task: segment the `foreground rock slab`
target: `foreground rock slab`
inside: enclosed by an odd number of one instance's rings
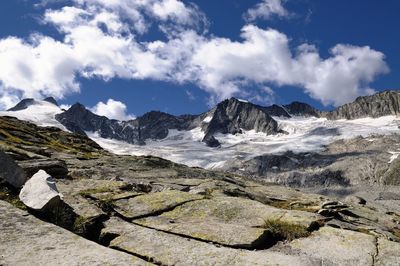
[[[132,219],[158,213],[164,211],[165,211],[180,205],[186,202],[202,199],[202,196],[196,195],[189,193],[173,190],[165,190],[167,191],[157,192],[135,197],[130,199],[124,199],[116,201],[114,203],[116,207],[116,211],[126,218]]]
[[[82,238],[68,231],[56,226],[42,221],[30,215],[26,212],[16,208],[4,201],[0,201],[0,265],[11,265],[15,266],[24,265],[91,265],[152,265],[132,255],[101,246],[95,243]]]
[[[234,197],[214,197],[216,198],[193,201],[186,203],[160,215],[136,220],[134,222],[145,226],[161,230],[184,235],[194,238],[229,246],[245,248],[252,248],[274,241],[264,226],[267,221],[279,221],[303,227],[306,230],[314,226],[322,217],[316,214],[307,212],[280,209],[247,199]]]
[[[313,235],[307,238],[304,238],[293,241],[289,245],[293,253],[308,257],[320,258],[324,261],[324,265],[345,265],[373,265],[376,256],[378,256],[376,237],[368,234],[356,232],[355,231],[343,230],[330,227],[323,227],[318,231],[313,233]],[[397,262],[399,262],[399,256]]]
[[[232,266],[253,265],[321,265],[321,260],[283,254],[278,252],[266,251],[259,252],[216,246],[212,244],[199,241],[147,228],[129,223],[116,218],[113,218],[106,222],[106,228],[102,230],[104,236],[109,235],[118,236],[110,242],[110,246],[130,253],[139,255],[148,259],[160,265],[228,265]]]

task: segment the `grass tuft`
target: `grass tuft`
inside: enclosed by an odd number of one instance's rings
[[[272,235],[275,238],[281,240],[291,241],[298,238],[304,237],[308,237],[311,233],[308,229],[307,227],[300,225],[287,222],[279,220],[280,219],[266,219],[263,227],[269,231]]]

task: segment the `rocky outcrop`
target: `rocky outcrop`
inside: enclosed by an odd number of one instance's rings
[[[343,119],[354,119],[366,117],[379,117],[389,115],[398,115],[400,112],[400,91],[385,91],[380,93],[369,96],[358,97],[354,102],[339,107],[335,110],[326,114],[327,118],[332,120]]]
[[[110,138],[124,141],[135,144],[140,144],[140,132],[138,127],[136,123],[130,122],[122,122],[115,120],[111,120],[103,116],[99,116],[93,113],[88,110],[81,104],[77,103],[72,106],[66,111],[60,114],[56,115],[56,119],[65,126],[68,130],[82,134],[85,132],[94,132],[98,133],[101,137],[106,138]]]
[[[292,102],[291,104],[285,105],[284,106],[284,107],[290,115],[303,116],[307,117],[311,116],[315,117],[319,117],[324,115],[324,112],[322,112],[311,106],[305,103],[299,102]]]
[[[56,98],[50,97],[48,97],[42,100],[53,104],[55,104],[53,105],[59,106],[58,102],[54,99]]]
[[[19,197],[24,204],[31,209],[38,211],[43,211],[47,208],[51,208],[59,204],[61,200],[61,195],[58,191],[54,179],[44,171],[40,170],[27,181],[21,190]]]
[[[34,104],[35,100],[31,98],[29,98],[21,100],[18,104],[11,108],[6,111],[18,111],[23,110],[27,108],[31,105]]]
[[[66,165],[64,161],[51,159],[33,159],[35,160],[21,161],[18,163],[20,167],[24,170],[27,176],[31,176],[38,172],[39,170],[43,170],[53,177],[56,178],[66,178],[68,175],[68,170]]]
[[[271,116],[284,117],[290,118],[291,116],[286,107],[284,106],[273,104],[272,106],[265,107],[261,107]]]
[[[204,140],[217,133],[228,134],[235,134],[240,133],[244,130],[254,130],[257,132],[263,132],[267,134],[276,134],[280,132],[278,124],[268,113],[264,108],[256,105],[233,98],[220,103],[210,112],[212,117],[209,123],[208,123],[203,126],[203,130],[205,134]]]
[[[22,168],[16,164],[14,160],[1,150],[0,151],[0,183],[5,182],[11,185],[16,188],[21,188],[25,183],[28,180],[28,176],[27,176]]]

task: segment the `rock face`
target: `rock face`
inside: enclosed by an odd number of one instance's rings
[[[44,99],[43,100],[53,104],[57,106],[59,106],[57,101],[52,97],[48,97]]]
[[[31,176],[38,172],[39,170],[43,170],[50,175],[55,178],[66,178],[68,174],[68,170],[66,165],[65,162],[59,160],[39,159],[35,159],[37,160],[22,161],[18,163],[20,167],[24,170],[27,176]]]
[[[311,116],[318,117],[323,116],[324,113],[305,103],[297,102],[291,102],[293,103],[284,106],[284,107],[287,111],[289,114],[299,116],[307,116],[305,117]]]
[[[22,202],[28,207],[34,210],[41,211],[50,206],[55,205],[59,203],[61,199],[60,194],[57,189],[55,182],[50,175],[48,175],[44,170],[40,170],[27,181],[21,190],[19,197]]]
[[[220,103],[216,106],[214,110],[210,111],[212,115],[211,121],[203,126],[203,130],[205,134],[205,141],[209,137],[217,133],[228,134],[235,134],[240,133],[244,130],[254,130],[257,132],[263,132],[267,134],[275,134],[279,133],[278,124],[268,113],[265,108],[235,99],[235,97]]]
[[[24,185],[28,178],[28,177],[25,173],[22,168],[17,165],[14,161],[14,160],[1,150],[0,151],[0,181],[4,181],[10,184],[16,188],[20,188]]]
[[[262,108],[271,116],[285,117],[289,118],[291,117],[290,113],[289,113],[287,108],[284,106],[282,106],[274,104],[272,106],[264,107]]]
[[[70,109],[60,114],[56,115],[56,119],[65,126],[68,130],[82,134],[86,131],[91,132],[97,132],[101,137],[106,138],[110,138],[125,141],[129,143],[138,144],[140,135],[138,127],[135,123],[127,122],[120,122],[116,120],[111,120],[103,116],[99,116],[94,114],[88,110],[82,105],[77,103],[73,105]]]
[[[35,102],[35,100],[31,98],[26,98],[28,99],[24,99],[21,101],[15,106],[7,110],[10,111],[18,111],[23,110],[27,108]]]
[[[377,117],[389,115],[398,115],[400,112],[400,91],[385,91],[371,96],[358,97],[354,102],[344,105],[331,112],[327,113],[326,117],[333,120],[340,119],[353,119],[365,117]]]

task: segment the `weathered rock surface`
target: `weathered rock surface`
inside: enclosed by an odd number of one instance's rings
[[[21,190],[19,197],[22,202],[28,207],[34,210],[42,211],[47,207],[58,205],[61,199],[61,195],[58,191],[56,184],[53,178],[44,171],[40,170],[27,181]]]
[[[299,254],[311,258],[317,258],[324,262],[324,264],[329,265],[373,265],[374,257],[377,256],[376,239],[374,236],[362,233],[347,230],[343,230],[327,227],[323,227],[319,231],[315,232],[309,237],[296,240],[287,245],[291,248],[290,253]]]
[[[266,251],[260,252],[251,251],[222,247],[188,238],[178,236],[128,223],[115,218],[106,222],[106,226],[103,230],[104,236],[109,235],[117,237],[111,241],[110,246],[123,250],[133,254],[138,254],[162,265],[310,265],[317,264],[318,260],[312,260],[307,258],[282,254],[278,252],[270,252]]]
[[[265,245],[274,241],[268,231],[264,227],[267,220],[277,220],[295,225],[300,225],[307,229],[311,228],[323,217],[307,212],[284,210],[262,204],[251,200],[232,197],[214,197],[216,198],[195,201],[184,204],[169,212],[165,212],[158,216],[154,216],[134,221],[136,223],[161,230],[183,235],[229,246],[249,248]]]
[[[30,215],[26,212],[16,208],[4,201],[0,201],[0,262],[1,265],[58,265],[152,265],[137,257],[121,252],[104,247],[80,237],[66,230],[51,224],[42,221]]]
[[[133,198],[117,200],[114,203],[116,211],[126,218],[131,219],[145,216],[152,215],[165,211],[169,210],[182,204],[188,202],[201,199],[201,196],[195,195],[190,193],[173,190],[168,190],[160,192],[152,193],[135,197]]]
[[[23,170],[23,169],[16,164],[13,159],[1,150],[0,151],[0,182],[4,182],[4,181],[10,184],[16,188],[18,188],[22,187],[25,183],[27,181],[28,177]]]

